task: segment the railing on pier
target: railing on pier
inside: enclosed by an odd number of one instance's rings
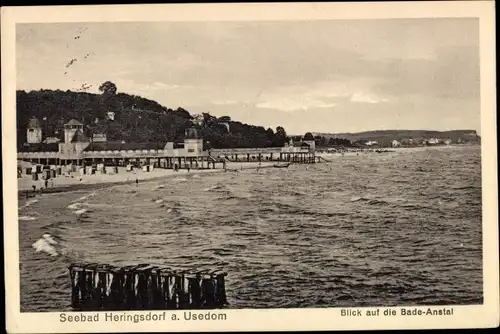
[[[167,309],[210,309],[221,308],[228,304],[225,289],[225,279],[226,273],[218,271],[212,272],[201,272],[191,273],[145,264],[134,266],[117,267],[103,264],[73,264],[69,267],[71,282],[71,305],[74,310],[87,311],[112,310],[144,310]]]

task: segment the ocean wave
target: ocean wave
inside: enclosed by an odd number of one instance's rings
[[[208,192],[209,191],[216,191],[214,192],[221,191],[229,191],[228,187],[224,186],[226,185],[217,184],[210,187],[204,189],[204,191]]]
[[[178,178],[174,178],[173,181],[178,182],[187,182],[188,180],[187,178],[183,177],[176,177]]]
[[[88,212],[90,212],[90,210],[86,208],[82,208],[84,209],[81,209],[74,211],[74,213],[78,218],[83,217],[84,214]]]
[[[33,204],[37,203],[40,200],[36,199],[31,199],[33,200],[28,200],[24,205],[19,208],[19,210],[26,208],[32,205]]]
[[[350,202],[365,202],[369,204],[370,205],[400,205],[401,202],[405,202],[408,200],[402,197],[387,197],[365,196],[353,196],[355,197],[351,197]]]
[[[69,209],[72,210],[78,210],[82,204],[83,203],[76,202],[74,203],[73,203],[66,207]]]
[[[34,243],[33,242],[32,246],[35,250],[35,252],[43,252],[50,255],[54,257],[59,255],[59,254],[55,246],[59,243],[53,238],[52,234],[44,233],[42,237]]]
[[[81,197],[77,199],[74,201],[72,202],[81,202],[85,201],[90,198],[95,196],[96,194],[96,192],[93,192],[89,194]]]
[[[36,217],[30,216],[20,216],[18,217],[19,221],[31,221],[36,220]]]
[[[481,189],[481,187],[479,187],[470,185],[468,186],[461,186],[451,187],[451,189],[456,190],[462,190],[477,189]]]

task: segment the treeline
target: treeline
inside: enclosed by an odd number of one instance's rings
[[[352,146],[352,142],[350,140],[342,138],[338,138],[330,137],[328,140],[326,137],[322,136],[315,136],[315,142],[316,146],[320,147],[337,146],[351,147]]]
[[[227,116],[220,117],[218,118],[207,113],[203,113],[203,120],[201,126],[201,132],[202,136],[206,142],[205,145],[209,148],[253,148],[276,147],[282,147],[288,139],[286,132],[283,127],[277,127],[275,132],[272,128],[265,129],[264,127],[245,124],[237,121],[233,121]]]
[[[120,140],[128,142],[165,142],[170,141],[179,142],[183,141],[186,128],[193,126],[193,116],[184,108],[171,109],[161,105],[155,101],[138,96],[118,92],[115,84],[107,82],[98,87],[103,94],[55,90],[43,90],[26,92],[22,90],[17,91],[17,144],[20,148],[26,141],[27,125],[31,117],[37,117],[41,124],[44,137],[57,137],[62,140],[64,124],[73,118],[83,123],[85,127],[86,135],[91,136],[94,131],[106,132],[108,140]],[[198,126],[207,146],[213,148],[258,147],[283,146],[288,139],[284,128],[279,127],[275,130],[234,121],[227,117],[218,118],[208,114],[203,114],[203,121]]]
[[[336,147],[334,146],[353,147],[353,143],[349,140],[344,138],[340,138],[332,137],[328,138],[324,136],[320,136],[318,135],[314,136],[309,132],[305,134],[303,139],[309,141],[314,140],[316,147]],[[292,136],[293,142],[297,142],[301,140],[301,136]]]

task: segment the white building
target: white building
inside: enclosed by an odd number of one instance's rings
[[[304,153],[311,152],[311,149],[308,143],[304,142],[296,142],[291,145],[289,144],[285,144],[285,145],[281,150],[281,152],[286,153]]]
[[[99,133],[93,133],[92,136],[92,142],[105,142],[107,141],[107,137],[106,133],[102,133],[97,132]]]
[[[60,139],[56,137],[48,137],[43,140],[43,143],[48,144],[52,144],[59,143],[60,141]]]
[[[395,140],[394,139],[391,143],[391,146],[394,147],[400,147],[401,145],[401,143],[399,141]]]
[[[208,152],[203,150],[203,140],[200,135],[198,129],[194,128],[188,128],[185,132],[184,142],[177,144],[173,142],[167,142],[164,148],[164,155],[172,157],[196,157],[207,156]]]
[[[285,146],[280,150],[284,153],[297,153],[314,152],[315,150],[315,143],[314,139],[311,134],[307,133],[300,141],[295,141],[292,139],[290,139],[289,143],[285,143]]]
[[[27,129],[27,143],[30,144],[37,144],[42,143],[42,131],[40,123],[38,119],[34,117],[29,121]]]

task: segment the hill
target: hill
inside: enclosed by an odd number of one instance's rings
[[[64,124],[73,118],[78,120],[84,124],[85,130],[89,136],[93,131],[106,132],[108,140],[123,140],[127,142],[153,142],[182,141],[187,127],[193,126],[193,116],[186,110],[180,107],[174,110],[161,105],[155,101],[138,96],[121,93],[116,93],[116,86],[109,81],[100,86],[101,94],[95,94],[84,92],[53,90],[26,91],[18,90],[16,96],[17,120],[17,143],[18,147],[22,146],[26,140],[27,124],[32,117],[39,118],[43,132],[43,137],[57,137],[62,140]],[[250,125],[235,121],[226,116],[222,121],[208,114],[203,114],[203,121],[199,126],[207,146],[214,148],[255,147],[282,146],[286,139],[286,131],[279,126],[275,131],[258,126]]]
[[[458,130],[444,131],[422,130],[380,130],[378,131],[370,131],[355,133],[339,133],[335,134],[323,133],[314,133],[315,136],[322,136],[328,139],[331,138],[344,138],[354,142],[357,141],[373,141],[386,142],[394,140],[398,140],[426,138],[428,139],[433,138],[441,139],[442,140],[449,139],[453,142],[457,142],[460,137],[461,140],[473,142],[480,141],[480,137],[475,130]]]

